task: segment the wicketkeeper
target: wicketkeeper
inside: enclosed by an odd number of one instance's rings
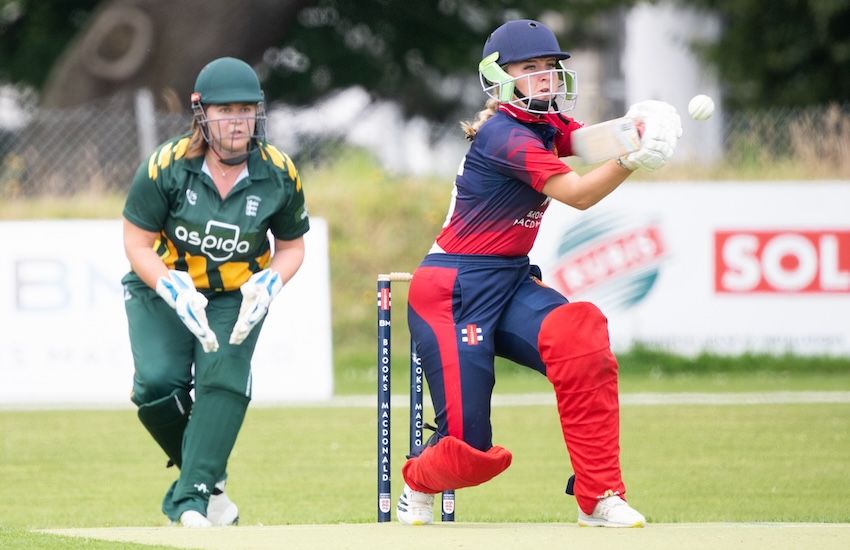
[[[559,158],[572,155],[570,135],[582,125],[563,114],[573,107],[576,97],[576,75],[563,65],[569,54],[562,51],[552,31],[535,20],[515,20],[498,27],[486,41],[479,69],[483,89],[491,98],[475,122],[464,126],[471,145],[459,168],[447,219],[432,248],[414,274],[409,291],[409,327],[427,379],[436,414],[437,431],[419,456],[409,459],[401,469],[406,484],[397,504],[398,520],[411,525],[432,523],[434,493],[482,484],[508,468],[512,458],[508,449],[493,445],[489,406],[495,381],[494,356],[502,356],[544,374],[554,387],[563,434],[575,475],[568,488],[577,498],[579,524],[612,527],[642,527],[645,517],[626,503],[619,458],[618,363],[610,349],[606,318],[595,305],[585,302],[572,302],[541,282],[539,269],[529,264],[528,254],[536,238],[542,217],[552,198],[582,210],[595,204],[617,188],[637,168],[656,169],[667,163],[681,134],[680,120],[673,106],[655,100],[636,104],[627,113],[642,130],[639,148],[620,159],[610,160],[580,176]]]
[[[252,395],[251,360],[269,304],[299,268],[304,258],[304,236],[309,226],[300,177],[290,158],[265,141],[264,97],[256,73],[247,63],[230,57],[210,61],[198,74],[191,100],[194,116],[191,131],[159,146],[137,171],[124,207],[124,245],[132,270],[123,279],[130,338],[135,368],[132,400],[138,407],[138,417],[180,473],[163,499],[162,510],[172,520],[190,528],[234,524],[239,510],[224,492],[227,463]]]

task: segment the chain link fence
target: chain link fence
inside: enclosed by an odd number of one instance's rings
[[[149,113],[139,108],[138,95],[125,94],[73,109],[41,109],[31,100],[12,115],[7,108],[0,110],[0,199],[41,196],[70,197],[81,193],[122,192],[127,189],[139,164],[158,142],[188,130],[191,122],[190,114]],[[733,169],[737,166],[753,169],[781,162],[811,167],[811,177],[850,179],[850,105],[831,105],[818,108],[773,110],[724,116],[720,129],[720,158],[715,161]],[[318,163],[348,146],[362,146],[366,142],[353,139],[359,131],[348,123],[336,127],[322,123],[322,117],[335,117],[333,113],[300,108],[301,118],[294,116],[294,111],[282,105],[270,105],[270,140],[290,154],[302,170]],[[390,112],[379,125],[383,130],[379,141],[384,151],[375,151],[376,158],[426,158],[440,150],[447,161],[432,159],[428,164],[453,172],[466,147],[455,122],[438,127],[428,126],[424,121],[404,122]],[[388,108],[361,101],[356,109],[373,113]],[[422,137],[406,149],[397,147],[411,132]],[[389,168],[397,171],[424,171],[403,163]],[[360,129],[360,133],[375,136],[374,130]],[[363,119],[358,113],[350,114],[349,120]],[[676,162],[682,165],[689,161],[677,155]]]
[[[816,108],[780,109],[741,113],[728,117],[724,132],[724,162],[733,166],[748,165],[765,166],[780,160],[797,163],[819,177],[828,177],[844,179],[850,178],[850,104],[842,106],[834,104]]]
[[[127,188],[144,154],[141,149],[136,113],[131,95],[121,95],[73,109],[45,109],[25,106],[25,123],[16,128],[0,125],[0,197],[14,198],[44,195],[71,196],[81,192],[111,192]],[[177,134],[189,128],[190,116],[158,113],[155,118],[155,133],[164,137]]]

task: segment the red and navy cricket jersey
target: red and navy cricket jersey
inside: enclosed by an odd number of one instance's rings
[[[528,254],[532,247],[549,200],[541,191],[548,178],[572,169],[558,158],[571,155],[570,133],[582,125],[575,120],[552,113],[538,117],[508,105],[501,105],[497,113],[481,126],[458,171],[452,201],[444,227],[438,236],[432,252],[510,256],[523,256]]]

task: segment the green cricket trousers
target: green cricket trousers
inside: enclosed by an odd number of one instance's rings
[[[138,281],[125,281],[125,306],[135,370],[131,399],[138,407],[139,419],[180,472],[179,479],[167,490],[161,509],[174,522],[185,510],[194,510],[206,515],[207,503],[216,482],[225,479],[227,462],[240,430],[251,395],[251,360],[262,324],[258,324],[241,345],[229,345],[229,336],[238,314],[242,296],[240,291],[224,292],[207,295],[209,302],[206,311],[209,324],[216,334],[220,346],[217,352],[205,353],[200,343],[181,321],[173,309],[148,286]],[[190,392],[194,387],[194,404]]]

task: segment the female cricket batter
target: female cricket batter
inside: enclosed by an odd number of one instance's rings
[[[482,86],[491,98],[475,123],[463,125],[471,146],[459,169],[446,222],[429,253],[414,274],[409,292],[409,326],[429,385],[438,429],[419,456],[408,459],[401,470],[406,484],[397,504],[397,517],[405,524],[427,524],[433,521],[432,503],[436,492],[481,484],[505,470],[512,460],[509,451],[492,443],[490,401],[494,383],[494,355],[502,356],[543,373],[553,383],[563,434],[575,474],[567,489],[578,499],[578,524],[611,527],[644,527],[646,518],[626,503],[619,458],[618,364],[610,349],[607,320],[596,306],[586,302],[571,303],[562,295],[541,283],[539,268],[529,265],[528,254],[534,243],[543,214],[552,198],[584,211],[610,194],[637,168],[657,169],[668,161],[682,132],[679,118],[672,106],[656,101],[637,103],[626,113],[643,127],[640,150],[604,164],[581,176],[558,158],[572,155],[570,133],[582,125],[560,113],[572,108],[576,99],[575,74],[562,66],[569,54],[562,51],[553,33],[540,22],[516,19],[497,28],[485,43],[479,68]]]
[[[132,400],[138,407],[138,418],[181,473],[163,499],[162,510],[172,520],[190,528],[235,524],[239,511],[223,492],[227,463],[251,397],[251,360],[264,317],[271,301],[299,268],[304,256],[304,237],[309,225],[299,174],[289,158],[264,140],[263,94],[256,73],[246,62],[232,58],[219,58],[206,65],[198,74],[191,100],[194,117],[191,132],[160,145],[136,173],[124,207],[124,247],[132,269],[124,278],[126,309],[135,370]],[[269,229],[273,237],[273,253],[268,234]],[[194,387],[194,403],[189,391]]]

